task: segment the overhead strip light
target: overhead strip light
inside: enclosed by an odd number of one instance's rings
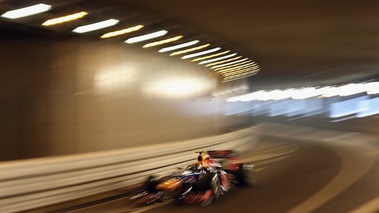
[[[104,21],[93,23],[94,24],[85,25],[78,27],[73,30],[73,32],[78,33],[84,33],[101,29],[116,25],[119,21],[120,20],[113,19],[109,19]]]
[[[236,57],[229,59],[217,62],[211,63],[206,65],[205,67],[215,66],[216,65],[225,63],[236,60],[241,58],[243,56],[239,56],[237,57]]]
[[[256,74],[259,72],[257,71],[249,71],[247,72],[241,73],[228,76],[224,76],[224,78],[234,78],[248,75],[252,74]]]
[[[194,62],[203,60],[215,57],[226,54],[227,53],[231,51],[229,50],[219,53],[213,54],[211,55],[198,58],[192,60],[191,62]]]
[[[235,73],[242,73],[248,71],[255,70],[259,70],[259,68],[255,67],[249,67],[247,68],[242,69],[238,70],[235,70],[227,72],[219,73],[222,75],[229,75]]]
[[[229,72],[221,74],[224,76],[230,76],[238,74],[240,74],[253,71],[259,71],[259,70],[258,68],[254,69],[249,68],[245,69],[237,71]]]
[[[216,69],[217,68],[226,66],[234,64],[248,60],[248,58],[246,58],[236,61],[231,62],[224,64],[222,64],[211,67],[211,69]]]
[[[227,77],[231,77],[239,75],[251,74],[252,73],[256,73],[259,71],[253,70],[248,70],[250,71],[240,72],[233,73],[229,73],[226,75],[222,75],[226,78]]]
[[[226,72],[220,72],[221,75],[229,75],[233,73],[238,73],[245,72],[251,70],[258,70],[261,68],[257,67],[249,67],[247,68],[246,68],[235,70],[230,71]]]
[[[181,35],[179,36],[178,36],[170,38],[155,42],[149,43],[144,45],[143,48],[147,48],[156,46],[168,43],[179,40],[180,39],[184,37]]]
[[[69,15],[48,20],[41,24],[44,26],[50,26],[67,22],[79,19],[87,15],[88,13],[83,11],[81,12],[80,12]]]
[[[152,39],[166,35],[169,32],[165,30],[161,30],[159,31],[143,35],[130,38],[125,41],[125,43],[131,44],[133,43],[137,43],[143,41]]]
[[[200,40],[195,40],[193,41],[184,43],[177,45],[172,46],[160,49],[158,52],[166,52],[175,50],[190,46],[197,44],[199,41]]]
[[[20,18],[37,14],[45,12],[51,9],[52,7],[51,5],[43,4],[41,3],[39,4],[14,10],[8,11],[1,15],[1,17],[7,18],[10,19],[16,19]]]
[[[200,62],[199,64],[202,65],[200,64],[205,64],[221,60],[235,56],[237,53],[232,53],[234,54],[231,54],[224,56],[208,60]]]
[[[254,65],[251,65],[247,66],[238,66],[234,68],[234,67],[229,69],[217,71],[220,73],[224,73],[233,72],[249,68],[259,68],[259,66]]]
[[[101,36],[100,38],[109,38],[122,35],[125,34],[137,31],[144,27],[143,25],[138,25],[133,27],[127,28],[120,30],[115,31],[106,33]]]
[[[229,68],[222,69],[224,68],[215,69],[219,72],[225,72],[234,70],[241,69],[252,66],[260,66],[254,62],[252,62],[250,63],[245,64],[238,66],[236,66]]]
[[[224,70],[225,69],[230,68],[234,68],[241,65],[248,63],[252,62],[251,61],[251,60],[247,61],[244,61],[240,63],[234,64],[227,66],[219,68],[214,69],[214,71]]]
[[[186,52],[191,52],[205,48],[209,46],[211,44],[207,44],[203,45],[187,49],[180,51],[175,52],[170,54],[170,56],[173,56],[188,53]]]
[[[186,59],[195,57],[207,54],[214,52],[215,52],[221,49],[222,48],[218,47],[216,48],[215,48],[208,50],[192,54],[183,56],[181,59]]]
[[[245,69],[231,72],[221,73],[219,73],[223,76],[229,76],[243,73],[253,71],[257,72],[261,69],[259,68],[248,68],[250,69]]]

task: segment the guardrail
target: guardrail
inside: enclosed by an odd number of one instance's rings
[[[194,161],[194,151],[199,150],[222,149],[234,149],[242,152],[250,148],[257,140],[259,127],[252,127],[246,129],[216,136],[192,140],[167,143],[150,146],[138,147],[121,150],[108,151],[59,157],[51,157],[0,163],[0,212],[7,213],[23,211],[51,205],[89,196],[130,186],[142,182],[149,174],[161,174],[180,166],[186,165]]]

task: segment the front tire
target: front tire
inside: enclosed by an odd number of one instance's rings
[[[211,184],[211,188],[213,192],[214,196],[214,200],[213,202],[218,199],[221,194],[221,190],[219,178],[217,174],[214,174],[212,180]]]
[[[213,194],[211,198],[206,201],[202,204],[204,206],[214,202],[218,199],[221,194],[221,190],[219,178],[217,174],[215,173],[206,173],[199,181],[199,190],[204,192],[210,190],[211,190]]]

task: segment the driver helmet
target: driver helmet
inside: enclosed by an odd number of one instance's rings
[[[203,167],[208,167],[209,165],[208,166],[209,155],[205,153],[200,153],[198,157],[197,158],[198,164]]]

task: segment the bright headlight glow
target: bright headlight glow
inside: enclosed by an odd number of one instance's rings
[[[84,33],[101,29],[109,27],[116,25],[119,21],[120,20],[113,19],[109,19],[104,21],[93,23],[94,24],[85,25],[78,27],[73,30],[73,32],[78,33]]]
[[[80,12],[69,15],[48,20],[41,24],[44,26],[50,26],[67,22],[79,19],[87,15],[88,13],[83,11],[81,12]]]
[[[39,4],[14,10],[8,11],[1,15],[2,17],[10,19],[16,19],[25,17],[41,13],[45,12],[51,9],[52,7],[51,5],[43,4],[41,3]]]
[[[101,36],[100,38],[108,38],[122,35],[133,32],[137,31],[144,27],[143,25],[138,25],[133,27],[127,28],[120,30],[115,31],[106,33]]]
[[[126,43],[130,44],[139,42],[143,41],[148,40],[159,37],[166,35],[169,32],[165,30],[161,30],[156,32],[155,32],[139,36],[130,38],[125,41],[125,43]]]

